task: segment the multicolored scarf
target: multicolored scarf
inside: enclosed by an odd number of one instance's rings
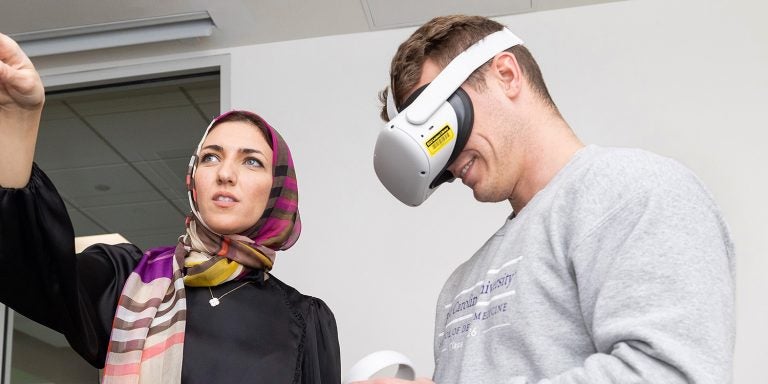
[[[213,286],[245,276],[253,269],[272,269],[276,251],[287,249],[295,243],[301,231],[301,223],[298,211],[298,191],[293,161],[288,147],[280,135],[260,117],[248,111],[232,111],[221,115],[210,123],[190,163],[186,181],[192,213],[186,219],[186,232],[175,247],[161,247],[148,250],[126,281],[117,306],[104,370],[103,383],[180,383],[186,314],[185,286]],[[194,177],[200,149],[211,129],[221,122],[236,120],[241,122],[242,115],[258,121],[273,150],[273,183],[266,209],[255,225],[244,233],[233,235],[220,235],[209,229],[200,215],[197,207]]]

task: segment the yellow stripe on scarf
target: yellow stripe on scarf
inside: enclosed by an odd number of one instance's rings
[[[184,284],[187,286],[201,287],[208,286],[215,286],[232,279],[238,276],[242,270],[242,266],[225,258],[222,258],[207,269],[201,273],[184,276]]]

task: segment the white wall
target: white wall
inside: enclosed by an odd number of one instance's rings
[[[395,200],[379,184],[372,170],[372,150],[379,125],[376,92],[387,82],[388,63],[398,44],[412,32],[412,28],[296,41],[232,49],[232,107],[254,109],[279,129],[291,146],[298,166],[304,233],[295,248],[279,256],[275,274],[304,292],[324,299],[334,311],[339,325],[343,362],[346,368],[370,351],[396,348],[412,357],[421,375],[431,375],[434,302],[445,278],[502,224],[510,206],[474,203],[471,193],[460,184],[445,186],[420,208],[407,208]],[[763,148],[768,136],[764,111],[768,97],[768,29],[762,22],[768,7],[760,0],[630,0],[622,2],[499,18],[525,40],[541,64],[550,89],[563,114],[584,141],[605,145],[643,147],[681,160],[695,170],[714,193],[734,234],[738,257],[738,319],[736,383],[760,383],[762,365],[768,362],[768,305],[764,293],[768,291],[766,244],[768,209],[762,198],[768,196],[767,153]]]
[[[366,353],[383,348],[401,350],[413,358],[421,375],[430,375],[433,368],[431,346],[434,303],[443,281],[458,264],[470,256],[503,221],[509,210],[508,204],[485,205],[474,202],[470,192],[460,184],[445,186],[420,208],[406,208],[387,194],[375,178],[371,162],[372,149],[379,125],[376,92],[387,82],[388,63],[398,44],[413,31],[409,29],[313,39],[234,49],[232,106],[256,109],[284,133],[294,152],[298,166],[305,231],[298,246],[278,259],[276,274],[295,286],[328,302],[337,315],[344,363],[347,368]],[[763,149],[768,138],[764,113],[768,100],[768,29],[759,22],[768,10],[764,2],[635,0],[499,18],[525,40],[540,62],[553,95],[567,120],[587,143],[646,148],[680,160],[692,167],[712,190],[731,226],[738,252],[738,321],[736,383],[757,383],[759,368],[768,361],[765,345],[768,340],[768,312],[765,249],[768,185],[765,168],[768,156]]]

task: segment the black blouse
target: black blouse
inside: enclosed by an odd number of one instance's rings
[[[64,334],[74,350],[95,367],[103,368],[116,305],[125,281],[142,256],[142,251],[130,244],[92,246],[79,254],[74,254],[74,232],[64,204],[48,177],[35,164],[28,186],[20,189],[0,188],[0,301],[27,317]],[[323,384],[340,382],[340,356],[335,318],[323,300],[304,295],[271,275],[264,276],[257,272],[248,277],[254,281],[226,295],[216,307],[209,306],[211,295],[208,288],[186,287],[187,315],[182,372],[182,383],[300,383]],[[218,297],[243,283],[238,281],[212,287],[213,295]]]

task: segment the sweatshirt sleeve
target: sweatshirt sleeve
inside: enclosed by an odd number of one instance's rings
[[[625,205],[613,210],[574,246],[571,256],[584,321],[598,352],[587,358],[583,365],[539,382],[540,384],[593,383],[731,383],[734,340],[734,261],[733,248],[727,228],[707,191],[697,181],[692,183],[673,183],[634,195]]]
[[[93,246],[76,255],[74,249],[74,232],[64,204],[50,180],[35,164],[28,185],[18,189],[0,188],[0,297],[1,301],[19,313],[65,335],[73,349],[95,367],[103,367],[116,304],[125,280],[137,263],[142,252],[129,243],[115,246],[101,245]]]

